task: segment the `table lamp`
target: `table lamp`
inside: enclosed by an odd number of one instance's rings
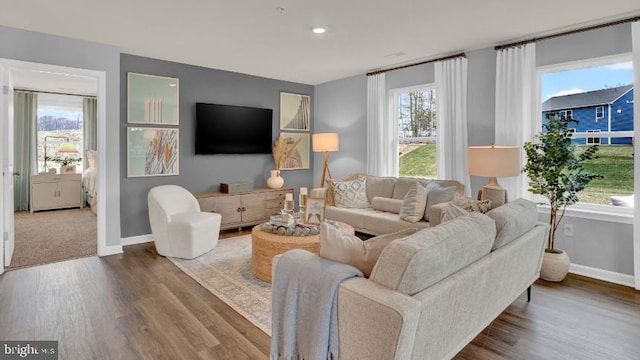
[[[324,187],[327,172],[331,179],[331,174],[328,165],[328,153],[330,152],[339,151],[339,135],[336,133],[317,133],[312,135],[312,144],[313,152],[322,152],[324,161],[324,163],[320,187]]]
[[[520,162],[520,152],[518,147],[514,146],[492,145],[488,146],[469,146],[467,158],[469,175],[485,177],[490,177],[489,181],[483,188],[479,190],[478,199],[485,199],[489,196],[484,192],[498,193],[490,197],[493,203],[491,207],[497,207],[507,202],[507,191],[498,184],[497,177],[507,177],[519,175],[521,171]]]

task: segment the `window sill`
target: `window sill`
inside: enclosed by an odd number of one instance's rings
[[[634,208],[629,208],[612,206],[591,204],[576,204],[566,208],[565,216],[575,217],[585,219],[595,220],[627,224],[633,224],[634,218]],[[538,205],[538,213],[549,214],[551,208],[547,205]]]

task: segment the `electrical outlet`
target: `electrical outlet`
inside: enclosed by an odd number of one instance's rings
[[[573,224],[564,224],[564,235],[570,237],[574,236],[574,231]]]

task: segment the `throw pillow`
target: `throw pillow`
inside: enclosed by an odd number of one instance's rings
[[[382,197],[374,197],[372,200],[371,205],[373,209],[392,213],[399,214],[403,203],[403,200],[394,199]]]
[[[349,181],[333,181],[332,184],[333,194],[335,206],[347,208],[365,208],[369,207],[369,204],[366,192],[366,178],[357,178]]]
[[[413,228],[406,229],[396,232],[379,236],[363,241],[354,235],[344,233],[335,226],[324,221],[320,227],[320,249],[319,253],[321,257],[335,261],[351,265],[362,271],[365,277],[369,277],[378,258],[386,246],[394,240],[406,237],[418,231]]]
[[[449,205],[445,211],[443,212],[441,222],[442,223],[452,220],[458,217],[467,215],[470,212],[460,207],[453,204],[449,204]]]
[[[460,196],[456,196],[451,202],[455,205],[465,210],[473,212],[480,212],[484,214],[491,210],[492,201],[487,199],[488,200],[477,200]]]
[[[427,193],[425,188],[417,181],[413,183],[404,197],[401,208],[398,216],[403,220],[411,223],[415,223],[419,221],[423,218],[427,201]]]
[[[428,211],[431,206],[441,203],[448,202],[454,199],[456,192],[456,186],[448,187],[443,187],[437,183],[433,182],[430,182],[425,189],[427,193],[427,202],[425,207],[424,216],[425,221],[429,221],[429,213]]]

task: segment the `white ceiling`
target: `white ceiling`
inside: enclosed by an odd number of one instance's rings
[[[481,48],[533,35],[571,28],[640,14],[640,2],[636,0],[495,0],[473,1],[449,0],[405,0],[383,1],[361,0],[133,0],[113,0],[94,2],[79,0],[11,0],[0,10],[0,24],[118,46],[125,53],[309,84],[313,85],[390,66],[462,51]],[[309,29],[315,25],[327,26],[329,31],[322,35],[315,35]]]
[[[12,69],[11,74],[14,88],[28,90],[35,90],[49,92],[78,95],[97,95],[97,79],[95,78],[57,73],[22,69]]]

